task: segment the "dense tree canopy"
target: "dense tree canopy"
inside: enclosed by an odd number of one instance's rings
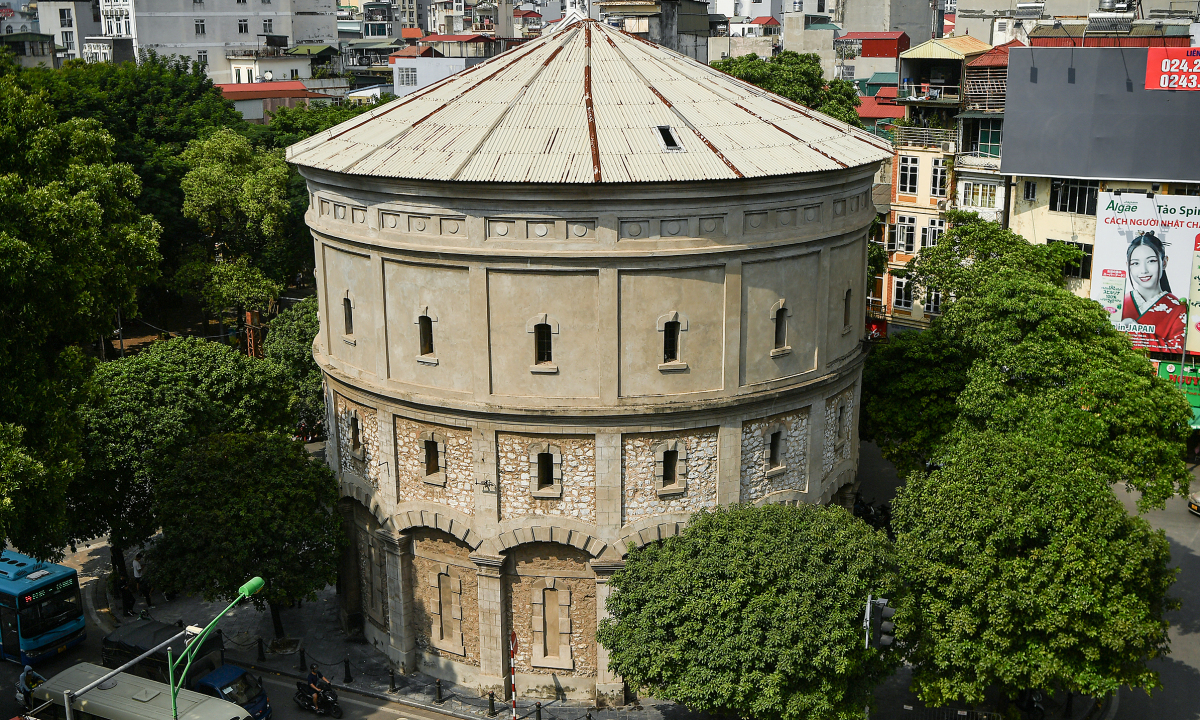
[[[265,148],[282,149],[373,109],[377,106],[369,103],[334,105],[327,102],[315,101],[309,105],[291,108],[281,107],[271,113],[269,124],[248,126],[247,134],[256,144]]]
[[[856,127],[863,127],[855,109],[861,104],[853,84],[843,79],[825,80],[819,57],[816,53],[802,54],[791,51],[783,51],[769,58],[760,58],[753,53],[711,63],[714,68],[780,96],[821,112]]]
[[[886,456],[905,470],[937,463],[940,450],[966,431],[1022,432],[1061,449],[1073,464],[1085,466],[1114,483],[1140,490],[1143,507],[1161,506],[1168,496],[1186,491],[1190,477],[1183,461],[1183,444],[1189,431],[1190,408],[1176,387],[1157,377],[1145,357],[1131,348],[1126,338],[1113,328],[1099,305],[1063,289],[1062,269],[1079,251],[1059,244],[1036,245],[972,214],[950,213],[950,228],[936,246],[924,249],[908,270],[918,289],[939,289],[953,300],[943,302],[944,314],[926,332],[903,335],[876,349],[865,367],[863,437],[878,441]]]
[[[94,395],[82,412],[85,423],[85,467],[71,493],[72,530],[78,539],[109,533],[112,546],[123,549],[148,540],[161,525],[153,504],[157,481],[169,473],[177,456],[187,447],[212,433],[286,429],[288,424],[286,379],[276,364],[249,358],[229,346],[192,338],[178,338],[155,343],[136,355],[100,364],[95,371]]]
[[[16,547],[42,557],[53,557],[64,544],[64,496],[71,478],[79,466],[77,406],[82,399],[90,366],[77,347],[110,332],[116,312],[135,313],[135,289],[156,277],[158,225],[149,217],[139,213],[134,203],[142,186],[130,166],[114,162],[114,140],[96,120],[72,119],[60,123],[42,98],[28,93],[10,76],[0,78],[0,201],[6,210],[0,218],[0,399],[0,424],[8,427],[0,445],[1,463],[20,466],[20,479],[8,479],[2,503],[14,510],[0,530]]]
[[[159,484],[155,505],[157,516],[171,519],[163,524],[163,537],[153,550],[150,560],[156,570],[156,582],[163,588],[201,595],[209,600],[236,597],[237,589],[251,577],[260,576],[267,582],[263,590],[253,597],[254,603],[269,605],[277,638],[283,636],[279,607],[294,600],[313,598],[317,590],[335,582],[340,546],[345,541],[339,516],[334,511],[338,491],[333,473],[326,465],[309,457],[300,443],[280,435],[253,433],[216,435],[183,452],[170,474]]]
[[[322,393],[322,374],[313,357],[312,346],[320,328],[317,297],[309,297],[281,313],[270,322],[269,330],[263,346],[266,359],[277,363],[284,369],[291,394],[289,405],[296,423],[302,422],[309,428],[315,428],[324,421],[325,411]]]
[[[767,505],[762,507],[738,506],[697,513],[681,535],[631,551],[623,568],[613,575],[607,607],[611,616],[600,625],[597,639],[609,651],[610,668],[634,687],[643,688],[656,697],[673,700],[693,710],[756,720],[860,718],[875,686],[899,664],[898,656],[864,648],[862,620],[867,594],[887,594],[898,587],[886,537],[837,507]]]
[[[909,650],[914,688],[925,703],[980,702],[990,686],[997,686],[1013,697],[1022,689],[1060,688],[1099,697],[1121,685],[1151,689],[1160,683],[1145,661],[1167,652],[1167,622],[1163,614],[1177,605],[1165,596],[1177,572],[1169,568],[1170,548],[1162,531],[1153,530],[1143,518],[1129,515],[1108,486],[1108,479],[1091,467],[1078,465],[1062,447],[1027,435],[989,431],[965,435],[939,455],[941,466],[932,472],[910,474],[895,503],[894,523],[907,595],[896,616],[898,636]]]

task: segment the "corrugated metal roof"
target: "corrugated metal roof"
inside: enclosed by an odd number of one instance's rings
[[[900,58],[905,59],[947,59],[960,60],[989,50],[992,46],[972,36],[967,35],[954,37],[935,38],[901,53]]]
[[[1025,47],[1025,44],[1016,39],[994,47],[990,50],[974,58],[967,63],[968,67],[1007,67],[1008,63],[1008,55],[1010,47]]]
[[[841,39],[875,40],[884,39],[898,39],[906,34],[903,31],[881,32],[854,31],[841,36]]]
[[[298,165],[349,174],[418,179],[503,182],[570,183],[686,181],[775,176],[864,165],[892,155],[888,142],[736,79],[685,56],[595,21],[574,18],[562,28],[287,148],[288,160]],[[669,144],[659,128],[669,126]]]

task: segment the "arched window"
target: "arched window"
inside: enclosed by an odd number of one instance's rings
[[[552,334],[552,327],[547,323],[539,323],[534,327],[535,343],[535,364],[549,364],[553,362]]]
[[[848,288],[845,292],[844,297],[844,327],[849,328],[852,324],[852,289]]]
[[[664,324],[664,363],[670,363],[679,361],[679,342],[680,324],[678,320],[669,321]]]
[[[558,498],[562,496],[562,452],[560,447],[543,442],[536,442],[529,445],[528,456],[529,489],[532,496],[539,498]]]
[[[344,335],[354,335],[354,327],[353,306],[351,298],[347,296],[343,300],[344,322]]]
[[[434,355],[433,331],[432,320],[428,315],[421,315],[418,320],[419,328],[420,354],[424,356]]]

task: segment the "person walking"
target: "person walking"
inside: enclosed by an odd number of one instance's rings
[[[147,568],[144,553],[138,551],[132,564],[134,577],[137,586],[144,598],[148,607],[154,607],[151,598],[151,588],[148,581],[147,574]]]
[[[134,581],[127,576],[119,577],[119,592],[120,592],[124,616],[129,617],[134,617],[133,609],[136,602],[133,585]]]

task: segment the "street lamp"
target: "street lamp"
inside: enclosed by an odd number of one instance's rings
[[[196,653],[221,618],[243,600],[261,591],[265,584],[264,580],[260,577],[254,577],[239,588],[237,598],[204,628],[194,635],[190,640],[185,639],[185,648],[183,652],[178,658],[172,659],[171,648],[167,648],[169,677],[171,692],[172,720],[178,720],[177,703],[177,695]],[[178,674],[178,684],[176,680],[176,667],[186,658],[187,662]]]

